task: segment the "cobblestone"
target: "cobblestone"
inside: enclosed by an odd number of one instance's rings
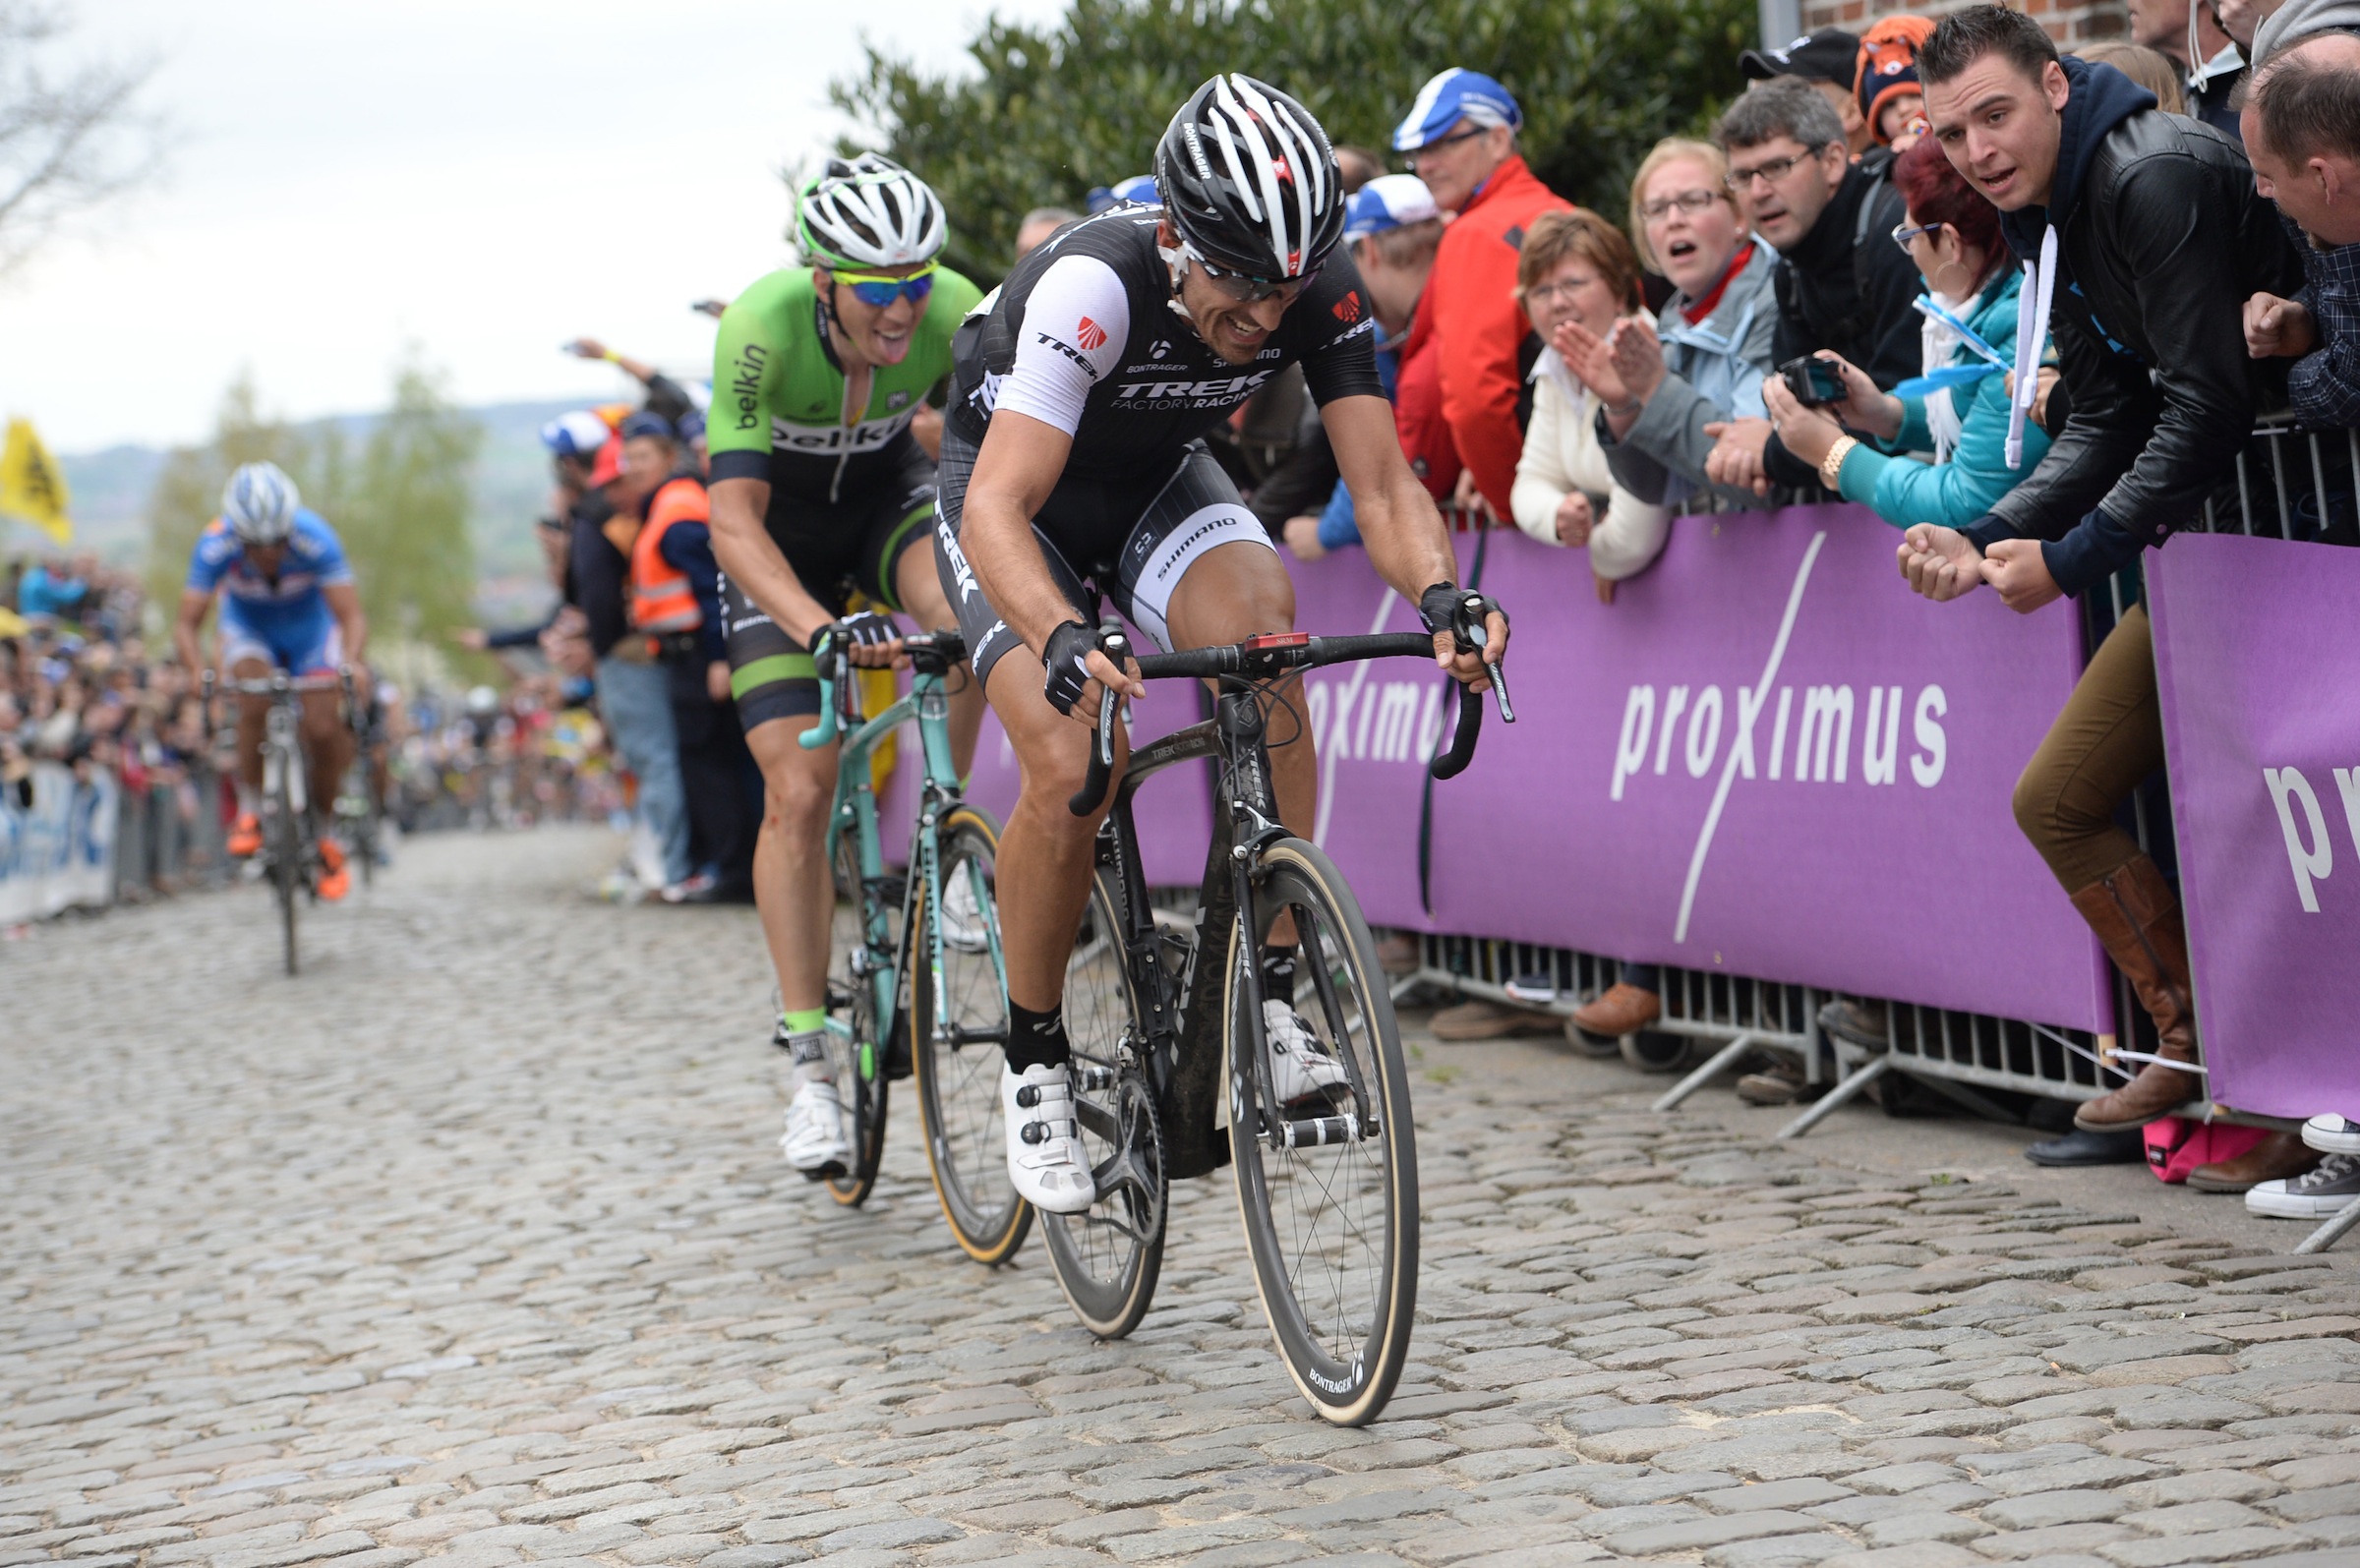
[[[1844,1119],[1796,1147],[1704,1101],[1658,1117],[1652,1082],[1548,1045],[1440,1046],[1407,1019],[1421,1136],[1425,1268],[1411,1367],[1385,1421],[1362,1432],[1318,1425],[1271,1355],[1225,1176],[1180,1185],[1156,1308],[1128,1343],[1095,1344],[1067,1315],[1037,1243],[997,1273],[968,1265],[943,1233],[907,1093],[897,1094],[883,1179],[865,1211],[843,1211],[778,1162],[779,1073],[761,1024],[769,983],[750,910],[613,909],[579,894],[616,851],[601,834],[421,840],[377,889],[308,919],[305,977],[279,978],[264,900],[246,892],[118,910],[0,949],[9,1026],[0,1063],[0,1562],[368,1568],[586,1563],[740,1568],[1352,1563],[1530,1568],[1630,1556],[1720,1567],[1946,1568],[2017,1560],[2121,1568],[2230,1561],[2349,1562],[2360,1545],[2360,1328],[2349,1258],[2292,1258],[2210,1226],[1990,1169],[1959,1181],[1958,1135],[1927,1123],[1922,1170],[1847,1163]]]

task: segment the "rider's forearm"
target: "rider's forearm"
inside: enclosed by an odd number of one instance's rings
[[[836,617],[805,589],[763,525],[771,488],[761,480],[729,478],[713,486],[710,496],[711,543],[719,566],[730,582],[788,634],[805,646]]]
[[[1365,499],[1355,496],[1356,512],[1370,560],[1382,579],[1414,605],[1427,586],[1456,579],[1457,568],[1445,526],[1430,494],[1404,466],[1398,478]]]
[[[177,654],[182,665],[192,674],[199,672],[204,666],[197,627],[184,621],[174,623],[174,642]]]
[[[971,488],[965,506],[959,543],[989,604],[1032,652],[1040,655],[1057,625],[1084,619],[1057,587],[1033,531],[1030,515],[1019,498]]]

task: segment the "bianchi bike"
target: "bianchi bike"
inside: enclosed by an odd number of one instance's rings
[[[1359,903],[1332,860],[1280,822],[1269,777],[1269,752],[1308,733],[1289,687],[1303,669],[1383,657],[1434,658],[1426,633],[1325,637],[1293,632],[1137,660],[1141,677],[1216,680],[1214,717],[1132,751],[1097,841],[1093,888],[1067,970],[1062,1010],[1074,1054],[1076,1121],[1097,1184],[1094,1205],[1080,1214],[1043,1216],[1043,1232],[1060,1285],[1081,1321],[1100,1338],[1126,1335],[1147,1313],[1160,1271],[1170,1182],[1233,1164],[1236,1196],[1262,1304],[1291,1379],[1326,1421],[1361,1425],[1385,1408],[1404,1368],[1414,1314],[1419,1239],[1416,1158],[1410,1092],[1387,986]],[[1168,767],[1209,758],[1217,761],[1212,837],[1194,928],[1150,905],[1131,802],[1141,783]],[[1298,958],[1292,1006],[1328,1061],[1318,1096],[1279,1102],[1264,1005],[1265,950],[1282,921],[1291,923]],[[1116,700],[1105,692],[1085,787],[1068,802],[1076,816],[1095,811],[1112,781]],[[1463,689],[1449,748],[1430,765],[1439,780],[1456,776],[1473,756],[1483,699]],[[1128,655],[1118,624],[1104,625],[1109,658]],[[1504,722],[1514,718],[1497,666],[1491,680]]]
[[[261,804],[262,851],[254,862],[255,873],[270,881],[280,917],[285,973],[293,977],[299,970],[298,910],[302,902],[316,902],[323,862],[308,798],[309,781],[300,738],[301,697],[311,691],[339,690],[348,716],[355,705],[351,674],[291,676],[281,670],[264,678],[217,681],[208,669],[200,685],[208,700],[216,688],[237,696],[269,698],[262,740],[263,787]]]
[[[963,1250],[981,1263],[1002,1264],[1020,1249],[1033,1217],[1008,1179],[999,1085],[1007,1033],[1006,977],[994,896],[998,826],[987,813],[963,801],[949,736],[947,677],[968,656],[959,634],[944,630],[903,639],[913,669],[910,691],[874,716],[863,718],[848,645],[824,632],[812,653],[822,694],[820,721],[798,738],[807,750],[843,737],[826,845],[842,904],[828,982],[828,1038],[837,1083],[857,1088],[839,1095],[853,1165],[814,1173],[840,1203],[860,1205],[872,1191],[882,1154],[890,1080],[914,1074],[927,1158],[945,1218]],[[904,876],[890,874],[883,859],[870,759],[878,747],[914,718],[922,778]]]

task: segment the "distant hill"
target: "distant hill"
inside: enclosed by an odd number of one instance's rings
[[[463,410],[485,428],[485,439],[474,477],[472,525],[480,576],[487,581],[539,572],[542,566],[530,524],[540,514],[549,483],[548,460],[537,434],[546,421],[584,402],[572,399],[490,404]],[[122,444],[93,452],[61,454],[58,459],[71,493],[78,548],[92,550],[110,561],[136,564],[147,543],[146,504],[167,454],[164,448]],[[312,429],[334,424],[356,441],[366,438],[379,416],[355,414],[311,422]],[[38,535],[17,529],[1,543],[12,554],[38,543]]]

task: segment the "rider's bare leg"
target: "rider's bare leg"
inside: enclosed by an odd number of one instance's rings
[[[838,768],[838,749],[835,743],[810,752],[798,745],[798,734],[816,723],[816,716],[796,715],[756,725],[746,738],[764,778],[764,811],[754,858],[754,888],[760,919],[779,983],[782,1011],[790,1015],[822,1009],[826,1006],[825,981],[835,901],[824,835]]]
[[[242,810],[253,810],[259,807],[263,782],[262,744],[269,703],[268,697],[242,695],[237,698],[236,742],[236,776],[243,788]],[[269,664],[258,658],[239,659],[227,671],[227,679],[241,681],[266,679],[272,673]]]
[[[342,716],[340,692],[333,690],[303,691],[300,732],[306,757],[310,809],[316,820],[324,821],[330,816],[353,752],[352,734]]]

